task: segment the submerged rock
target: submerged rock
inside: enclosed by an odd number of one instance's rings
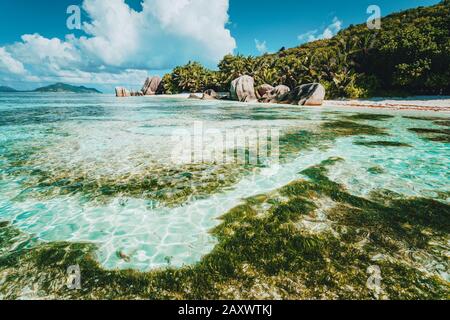
[[[155,95],[159,91],[162,81],[160,77],[156,76],[152,77],[147,78],[141,91],[142,91],[143,95]]]
[[[131,257],[122,251],[117,251],[116,254],[118,258],[126,262],[130,262],[131,261]]]
[[[212,100],[219,99],[219,95],[212,89],[207,89],[203,94],[202,100]]]
[[[316,83],[307,84],[301,85],[296,88],[291,92],[287,98],[290,103],[298,105],[307,106],[321,106],[325,98],[325,89],[322,84]]]
[[[115,88],[116,96],[117,97],[130,97],[131,95],[130,91],[122,87],[117,87]]]
[[[236,100],[242,102],[257,102],[257,98],[255,92],[254,83],[254,79],[248,75],[244,75],[234,80],[231,84],[230,92],[232,100]]]

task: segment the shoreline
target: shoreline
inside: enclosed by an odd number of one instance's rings
[[[450,96],[413,96],[402,98],[396,97],[382,98],[378,97],[363,99],[342,99],[324,100],[322,106],[298,106],[304,108],[324,108],[335,107],[346,109],[351,108],[371,110],[375,109],[384,110],[409,111],[426,112],[441,112],[446,113],[450,112]],[[161,98],[184,99],[188,100],[190,93],[182,93],[180,94],[173,94],[151,95],[132,97],[127,97],[127,99],[132,98]],[[255,105],[271,107],[282,107],[286,104],[268,103],[242,102],[230,100],[206,100],[209,102],[213,101],[220,102],[237,103],[245,105]],[[62,94],[79,95],[80,93],[46,92],[47,93],[19,91],[21,92],[2,92],[1,94],[51,94]],[[204,94],[200,93],[193,93],[200,98]],[[111,95],[113,94],[102,93],[98,95]],[[201,99],[195,100],[193,101],[202,101]]]
[[[380,98],[378,97],[365,99],[335,100],[324,100],[323,106],[301,106],[308,108],[321,108],[334,107],[370,109],[392,110],[396,110],[444,112],[450,112],[450,96],[445,96],[441,97],[435,96],[419,96],[415,97],[397,98],[398,97]],[[284,104],[268,103],[255,103],[241,102],[229,100],[207,100],[210,101],[222,101],[239,103],[247,105],[276,106],[284,106]],[[190,93],[182,94],[165,95],[145,96],[143,97],[152,97],[173,98],[188,99]],[[194,94],[200,97],[202,93],[196,93]]]
[[[376,98],[356,100],[328,100],[324,101],[323,107],[351,107],[375,109],[411,110],[420,111],[446,112],[450,112],[450,97],[430,97],[426,99],[428,97],[420,97],[398,98],[392,97],[394,98]]]

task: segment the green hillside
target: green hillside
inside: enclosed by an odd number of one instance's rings
[[[166,93],[197,92],[211,88],[223,91],[227,91],[232,80],[241,75],[246,74],[253,76],[257,85],[267,83],[272,85],[285,84],[292,88],[301,84],[320,81],[326,88],[328,98],[346,97],[353,98],[377,96],[410,95],[450,95],[450,0],[445,0],[438,4],[428,7],[421,7],[393,14],[383,18],[381,30],[369,30],[365,23],[347,28],[331,39],[312,42],[301,46],[258,57],[234,56],[228,55],[218,64],[218,71],[210,71],[194,61],[184,66],[175,68],[173,72],[164,76],[164,86]]]
[[[74,86],[62,83],[58,83],[56,84],[40,88],[34,90],[34,92],[55,92],[74,93],[101,93],[101,92],[95,89],[82,86]]]
[[[10,87],[6,86],[0,86],[0,92],[16,92],[18,91]]]

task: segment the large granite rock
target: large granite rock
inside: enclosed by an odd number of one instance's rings
[[[248,75],[244,75],[234,80],[231,84],[230,92],[232,100],[236,100],[242,102],[257,102],[257,98],[255,92],[254,83],[254,79]]]
[[[130,91],[122,87],[117,87],[115,88],[116,96],[117,97],[130,97],[131,95]]]
[[[212,100],[219,99],[219,95],[212,89],[207,89],[203,94],[202,100]]]
[[[143,95],[155,95],[160,89],[161,84],[162,80],[160,77],[156,76],[152,77],[147,78],[141,91],[142,91]]]
[[[258,99],[260,99],[262,98],[272,91],[274,88],[274,87],[268,84],[264,84],[262,85],[257,87],[256,90],[256,94]]]
[[[269,103],[280,103],[284,101],[289,98],[288,97],[290,92],[291,91],[289,87],[284,85],[279,85],[274,88],[269,92],[266,93],[261,99],[262,102]]]
[[[322,84],[316,83],[307,84],[301,85],[296,88],[291,92],[287,98],[288,102],[293,104],[307,106],[321,106],[325,98],[326,93],[325,89]]]

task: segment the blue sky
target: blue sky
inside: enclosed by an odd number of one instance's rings
[[[83,0],[0,0],[0,60],[0,85],[9,85],[19,88],[29,88],[59,80],[72,83],[88,84],[107,91],[119,83],[136,88],[147,74],[162,74],[176,65],[192,60],[198,60],[213,68],[219,58],[229,52],[257,55],[266,51],[276,51],[282,47],[293,47],[314,38],[319,38],[330,32],[334,34],[349,25],[365,22],[368,18],[367,7],[372,4],[380,6],[383,16],[403,9],[436,4],[440,0],[345,0],[341,1],[323,0],[319,2],[298,0],[229,0],[125,0],[91,0],[85,0],[85,6],[81,17],[87,28],[81,31],[68,30],[66,26],[67,15],[66,10],[69,5],[81,5]],[[145,1],[144,10],[140,1]]]

